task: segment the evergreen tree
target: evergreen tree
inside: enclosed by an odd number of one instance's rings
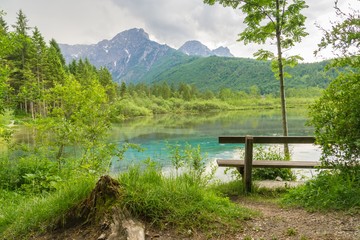
[[[5,98],[9,88],[8,87],[9,65],[7,59],[6,60],[8,53],[11,43],[10,45],[10,40],[7,31],[7,24],[3,18],[3,16],[6,14],[2,11],[0,11],[0,114],[2,113],[5,108]]]
[[[0,10],[0,34],[6,34],[8,31],[8,26],[6,22],[3,17],[3,16],[7,14],[2,10]]]
[[[113,82],[112,76],[108,69],[104,67],[99,67],[101,68],[97,70],[98,74],[99,83],[105,88],[110,101],[112,101],[115,99],[116,95],[116,83]]]
[[[55,86],[56,84],[60,84],[64,83],[66,76],[66,72],[67,72],[64,58],[62,54],[59,49],[58,45],[54,39],[52,39],[49,44],[49,46],[46,53],[45,67],[46,83],[46,88],[49,88]]]
[[[21,88],[27,83],[28,79],[33,77],[31,73],[30,65],[28,64],[30,48],[31,43],[31,39],[28,34],[28,30],[31,28],[28,25],[28,21],[24,13],[20,9],[17,15],[17,22],[13,27],[15,31],[11,40],[13,41],[14,48],[9,56],[9,60],[13,63],[13,70],[10,77],[10,85],[14,92],[13,100],[17,96],[18,105],[26,112],[28,112],[27,91]],[[20,95],[20,91],[22,92]]]

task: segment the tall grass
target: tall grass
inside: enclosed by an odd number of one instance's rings
[[[309,181],[304,185],[294,189],[291,189],[288,194],[286,194],[282,202],[285,204],[300,206],[304,207],[310,210],[347,210],[360,212],[360,166],[356,166],[352,168],[339,170],[340,169],[323,171],[314,179]]]
[[[0,201],[1,205],[0,210],[0,239],[17,239],[26,238],[30,232],[41,232],[53,226],[63,218],[69,209],[78,203],[83,199],[86,198],[93,188],[95,183],[95,178],[87,174],[69,179],[61,184],[55,192],[39,195],[24,195],[11,191],[1,190]]]
[[[118,203],[122,206],[121,207],[129,210],[133,215],[145,220],[160,228],[172,227],[180,232],[184,232],[196,230],[205,231],[211,235],[220,235],[228,231],[232,231],[241,229],[242,220],[249,218],[254,214],[249,210],[233,203],[227,198],[222,196],[216,191],[208,186],[204,186],[202,181],[197,178],[192,174],[183,173],[179,175],[165,177],[156,166],[150,166],[143,170],[138,166],[133,166],[127,172],[120,175],[119,178],[120,183],[124,186],[123,190],[122,201]]]

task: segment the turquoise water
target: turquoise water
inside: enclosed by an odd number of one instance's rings
[[[171,162],[168,151],[168,145],[173,145],[178,144],[182,146],[189,144],[194,147],[199,145],[208,162],[212,162],[217,158],[234,158],[239,153],[238,149],[243,147],[243,145],[227,144],[218,144],[218,136],[266,135],[271,136],[282,135],[282,131],[280,110],[263,110],[259,111],[238,111],[189,115],[164,115],[147,118],[142,118],[132,119],[123,123],[114,125],[109,140],[120,145],[125,142],[135,143],[140,145],[145,150],[141,152],[130,150],[126,152],[124,160],[113,164],[112,171],[116,172],[126,168],[129,164],[141,162],[148,158],[159,163],[164,167],[170,166]],[[313,129],[305,124],[307,119],[305,110],[289,109],[288,116],[289,135],[294,136],[304,136],[313,134]],[[293,151],[295,156],[299,156],[303,158],[310,158],[317,154],[317,150],[307,146],[293,146]]]

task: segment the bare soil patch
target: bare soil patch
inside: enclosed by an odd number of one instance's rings
[[[280,207],[278,204],[262,200],[254,200],[247,198],[242,198],[237,200],[238,203],[251,209],[253,209],[261,212],[262,216],[256,217],[251,220],[247,221],[244,231],[234,236],[234,239],[243,239],[247,237],[250,239],[282,239],[300,239],[307,240],[311,239],[318,240],[360,240],[360,218],[359,214],[347,214],[343,212],[328,212],[324,213],[318,212],[309,212],[303,209],[285,208]]]

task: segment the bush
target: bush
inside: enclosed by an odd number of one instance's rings
[[[23,157],[19,157],[16,159],[9,159],[5,157],[0,160],[0,188],[10,190],[23,190],[34,193],[40,193],[44,191],[49,191],[54,190],[55,183],[61,181],[61,179],[58,175],[58,169],[56,164],[44,158],[35,156],[31,156]]]
[[[119,102],[118,102],[113,113],[112,113],[115,117],[119,116],[130,117],[145,116],[152,115],[152,111],[147,108],[141,105],[136,104],[136,103],[129,99],[125,99]]]
[[[314,126],[316,139],[322,148],[324,162],[331,164],[344,164],[348,162],[359,163],[360,151],[360,111],[358,107],[360,104],[360,97],[359,93],[360,85],[360,73],[354,73],[350,72],[340,74],[338,78],[334,79],[329,86],[324,92],[322,96],[316,103],[312,105],[310,115],[311,119],[310,124]]]
[[[282,178],[280,179],[291,181],[297,179],[291,169],[285,168],[253,168],[252,173],[252,178],[255,180],[274,180],[278,177]],[[267,148],[260,146],[255,146],[253,154],[253,160],[267,160],[282,161],[286,161],[285,157],[281,148],[280,147],[272,146]],[[241,179],[240,173],[236,170],[232,170],[232,174],[234,174],[236,178]],[[240,158],[245,159],[245,152],[243,149],[240,154]]]
[[[284,180],[294,180],[297,178],[296,177],[291,170],[292,169],[282,168],[254,168],[253,171],[253,178],[256,180],[274,180],[278,177],[279,177]],[[281,151],[280,147],[275,147],[274,146],[267,148],[261,147],[257,147],[255,148],[253,160],[267,160],[282,161],[286,161],[285,157],[282,150]]]

